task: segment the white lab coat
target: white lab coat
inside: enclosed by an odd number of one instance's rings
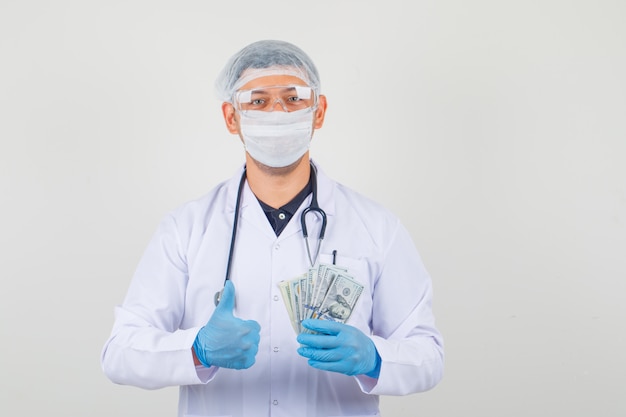
[[[436,327],[431,309],[432,288],[430,279],[407,231],[393,215],[374,202],[331,180],[318,168],[318,202],[328,215],[328,224],[319,262],[332,263],[332,251],[337,250],[336,264],[345,267],[365,288],[348,323],[371,335],[382,360],[379,379],[373,379],[363,375],[354,377],[313,369],[296,351],[298,344],[277,284],[307,271],[309,264],[300,224],[300,212],[311,203],[309,195],[280,236],[276,236],[255,196],[245,184],[231,277],[236,293],[235,315],[243,319],[255,319],[261,326],[260,342],[255,364],[246,370],[195,367],[191,349],[197,333],[214,311],[213,295],[223,287],[237,192],[241,171],[203,197],[182,206],[164,218],[140,261],[122,305],[116,307],[113,330],[103,349],[101,359],[104,372],[113,382],[151,389],[180,385],[179,416],[347,416],[378,415],[379,395],[402,395],[428,390],[441,380],[443,365],[442,338]],[[309,214],[307,221],[312,252],[316,247],[320,222],[316,215]]]

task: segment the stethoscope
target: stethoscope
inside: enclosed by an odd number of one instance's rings
[[[321,247],[322,241],[324,239],[327,222],[327,217],[325,212],[319,206],[317,199],[317,180],[315,168],[311,162],[311,169],[310,173],[312,193],[310,205],[302,211],[300,218],[303,236],[306,246],[307,254],[312,268],[318,259]],[[244,186],[246,178],[246,169],[245,166],[240,180],[237,194],[233,224],[229,253],[225,277],[224,284],[230,279],[231,268],[234,252],[240,208]],[[312,212],[320,216],[322,223],[318,237],[318,243],[314,258],[311,253],[306,222],[306,215]],[[215,293],[214,298],[214,302],[216,306],[219,304],[223,289]]]

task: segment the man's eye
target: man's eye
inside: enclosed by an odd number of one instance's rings
[[[292,96],[288,98],[288,101],[291,102],[295,102],[300,101],[299,97],[295,96]]]
[[[254,105],[260,105],[264,104],[264,100],[262,99],[255,99],[251,101],[251,104]]]

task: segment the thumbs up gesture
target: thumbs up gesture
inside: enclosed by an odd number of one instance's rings
[[[220,302],[206,325],[199,331],[193,344],[193,348],[199,361],[206,367],[215,366],[234,369],[245,369],[250,367],[254,364],[260,338],[260,326],[255,320],[241,320],[233,315],[235,300],[235,290],[231,281],[227,279]]]

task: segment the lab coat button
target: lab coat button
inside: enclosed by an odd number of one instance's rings
[[[279,347],[274,347],[273,350],[274,352],[278,352],[279,351]]]
[[[274,295],[273,299],[274,301],[278,301],[279,300],[279,296],[278,295]]]
[[[280,249],[280,245],[278,244],[275,245],[275,250],[279,250]]]
[[[278,405],[278,400],[273,400],[273,405]]]

